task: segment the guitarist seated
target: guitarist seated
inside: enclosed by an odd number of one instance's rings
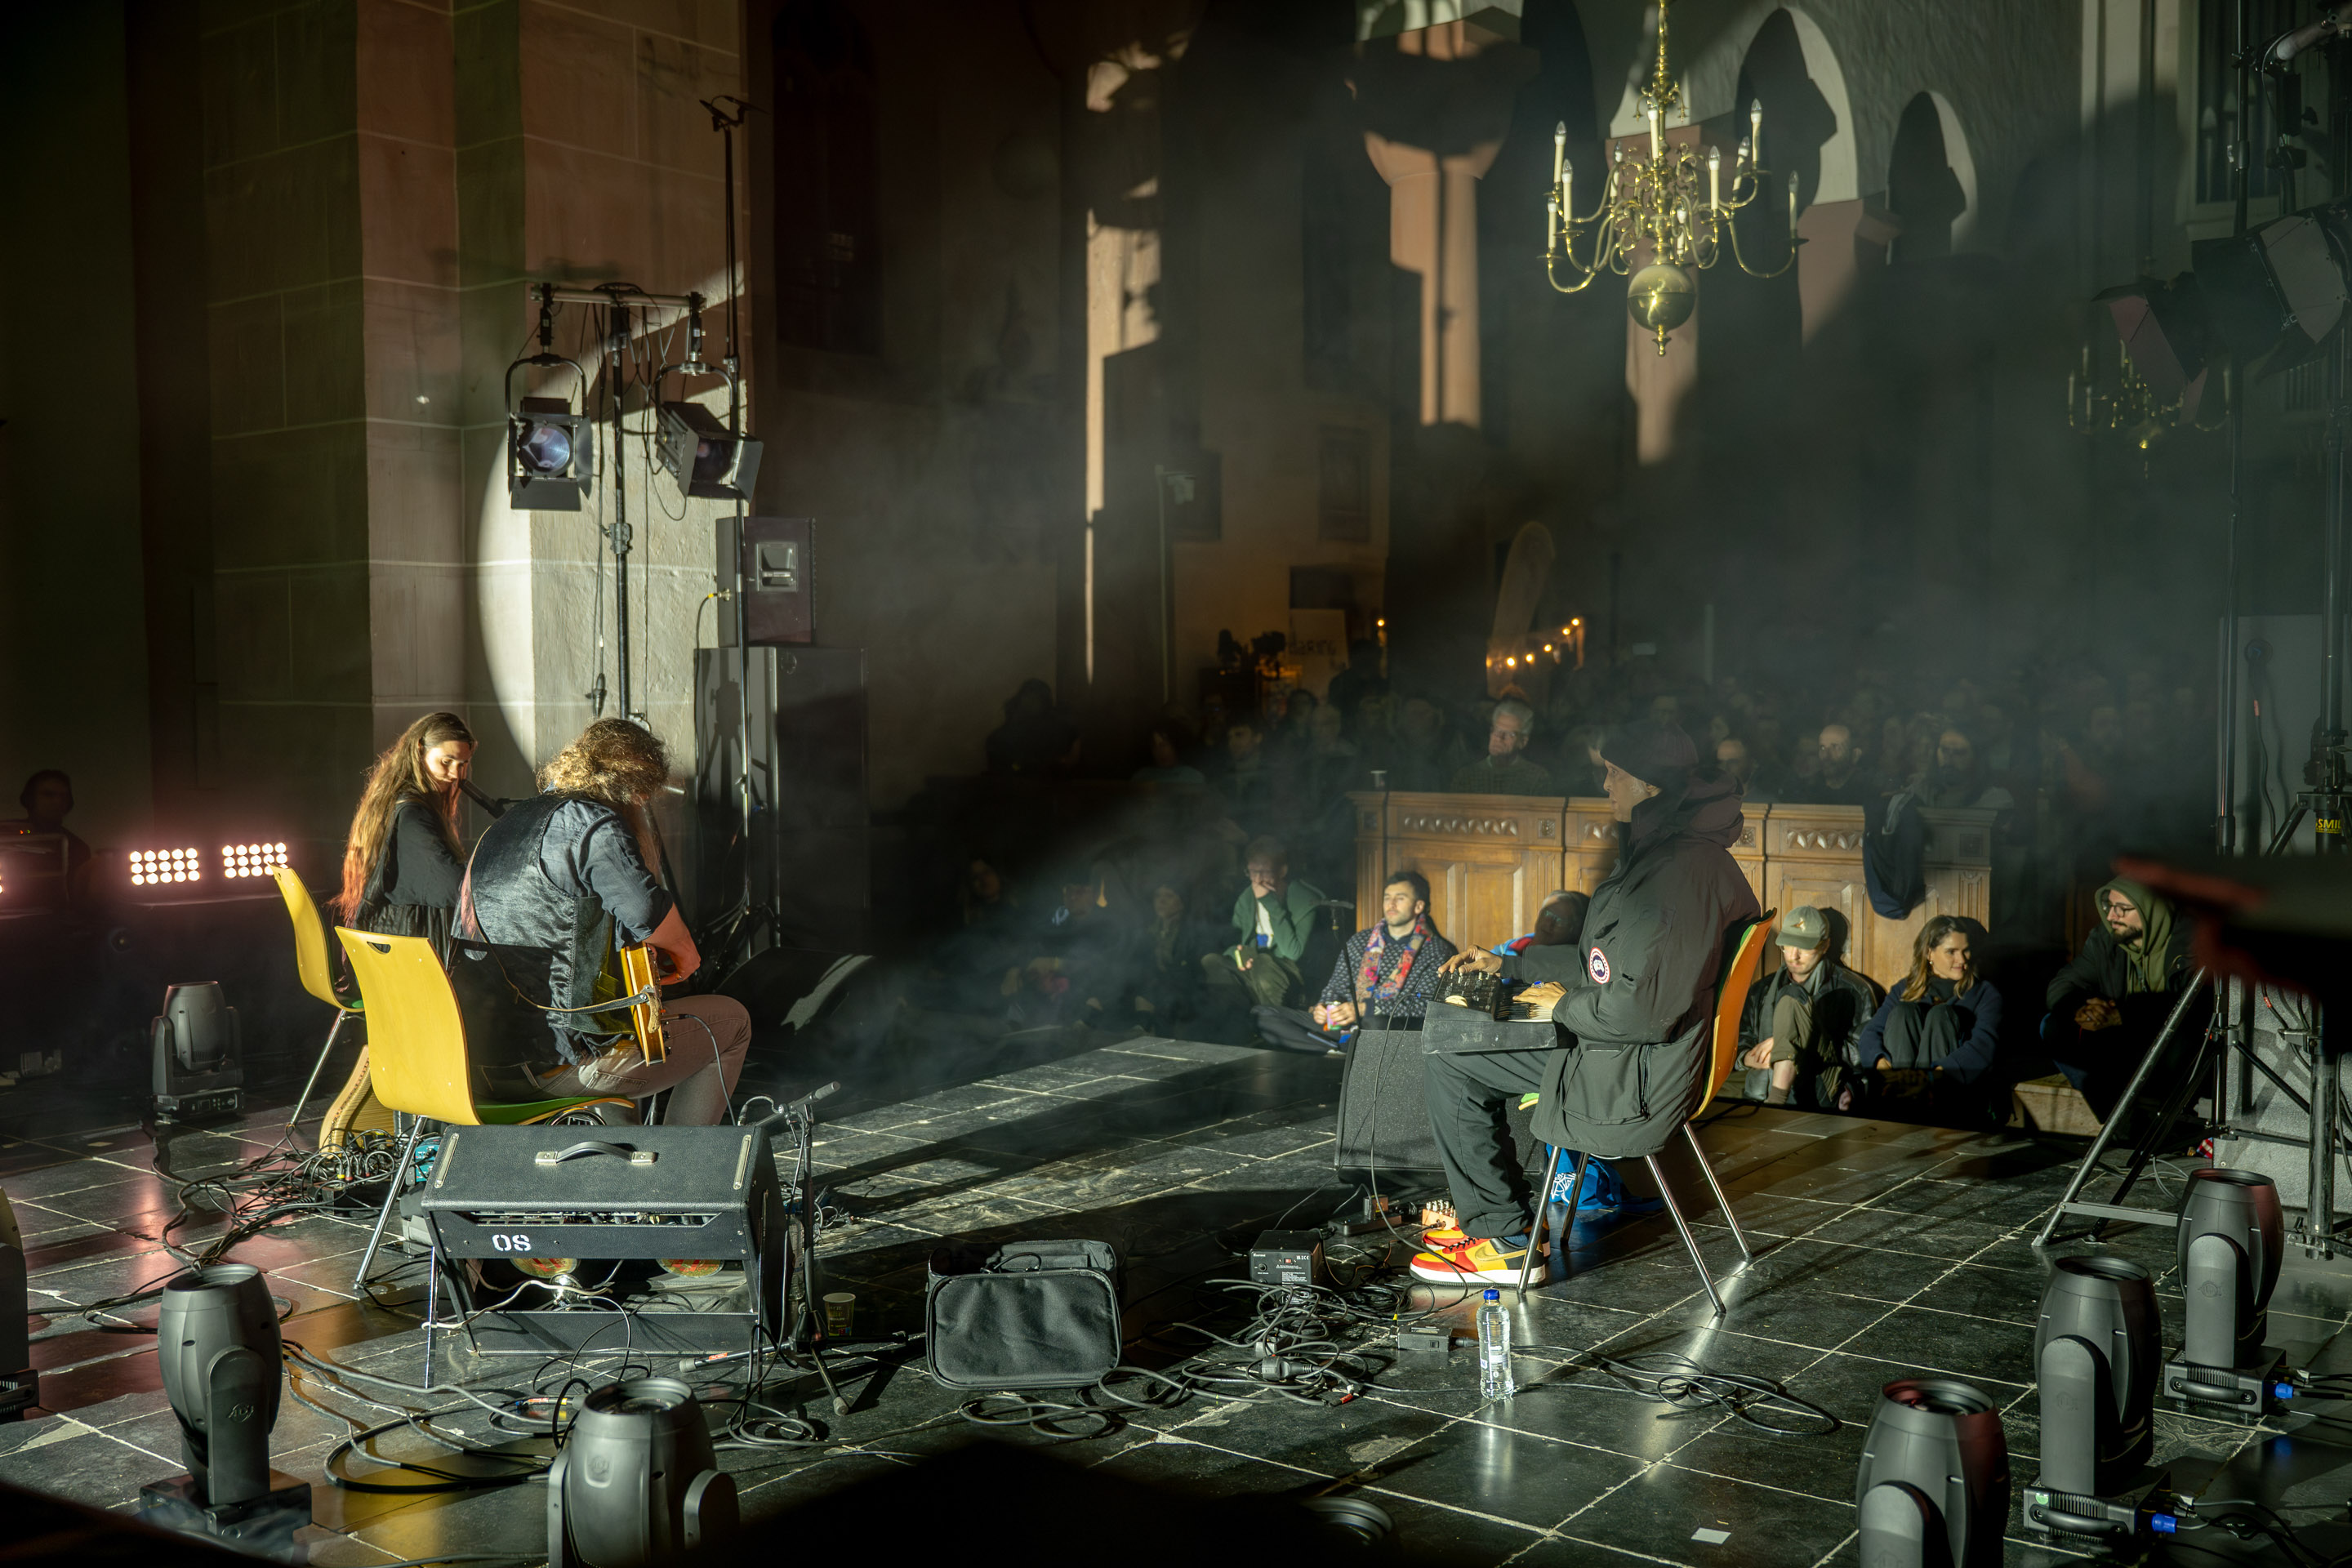
[[[625,1005],[632,989],[622,981],[621,944],[644,944],[662,979],[682,982],[699,967],[700,958],[673,897],[654,877],[647,804],[670,776],[663,742],[634,721],[596,720],[541,771],[541,793],[509,808],[486,832],[474,852],[460,900],[450,979],[465,1012],[478,1097],[505,1101],[606,1094],[637,1100],[670,1089],[667,1122],[708,1126],[724,1121],[752,1030],[745,1006],[724,995],[692,996],[662,1003],[667,1053],[651,1061]]]

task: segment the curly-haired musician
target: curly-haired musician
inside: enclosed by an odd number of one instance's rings
[[[451,980],[468,1006],[468,1035],[480,1093],[501,1100],[607,1094],[639,1099],[670,1089],[668,1122],[706,1125],[723,1121],[751,1032],[748,1012],[732,998],[707,995],[669,1000],[662,1005],[669,1037],[667,1059],[648,1063],[631,1031],[627,1008],[599,1006],[626,996],[614,957],[617,943],[644,943],[660,956],[670,978],[683,980],[698,969],[701,960],[674,899],[648,868],[657,861],[646,805],[669,779],[669,761],[661,741],[635,722],[608,718],[593,722],[541,772],[541,793],[508,809],[478,844],[460,901]]]

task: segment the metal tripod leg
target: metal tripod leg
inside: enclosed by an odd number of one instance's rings
[[[1644,1157],[1652,1176],[1698,1273],[1712,1304],[1715,1317],[1720,1318],[1724,1314],[1725,1307],[1708,1271],[1695,1237],[1673,1194],[1655,1154]]]
[[[338,1007],[337,1015],[288,1123],[289,1137],[292,1136],[309,1100],[325,1067],[347,1020],[353,1015]]]
[[[400,1156],[361,1264],[354,1278],[354,1286],[364,1293],[365,1281],[388,1220],[399,1198],[412,1167],[415,1150],[428,1120],[418,1116],[401,1149]]]
[[[1551,1231],[1549,1194],[1554,1186],[1562,1158],[1570,1152],[1555,1144],[1536,1201],[1517,1288],[1523,1297],[1528,1289],[1537,1256],[1538,1245]],[[1558,1232],[1557,1253],[1563,1276],[1569,1270],[1568,1254],[1582,1188],[1591,1156],[1579,1152],[1565,1216]]]
[[[2116,1135],[2125,1114],[2135,1102],[2158,1059],[2168,1048],[2179,1023],[2204,983],[2205,971],[2198,971],[2136,1069],[2122,1096],[2102,1126],[2064,1194],[2032,1245],[2038,1248],[2048,1246],[2060,1221],[2077,1203],[2079,1194]],[[2139,1166],[2136,1164],[2124,1184],[2126,1191]],[[2158,1130],[2158,1137],[2168,1129],[2169,1117],[2166,1119],[2168,1126]]]
[[[1754,1255],[1744,1237],[1727,1198],[1709,1163],[1690,1123],[1685,1122],[1683,1129],[1702,1173],[1740,1250],[1744,1262],[1753,1262]]]

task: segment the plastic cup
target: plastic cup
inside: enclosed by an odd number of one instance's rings
[[[853,1331],[856,1296],[849,1291],[824,1294],[822,1299],[827,1337],[835,1339],[848,1339]]]

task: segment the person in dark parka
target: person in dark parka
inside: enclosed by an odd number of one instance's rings
[[[1609,1161],[1654,1155],[1696,1108],[1706,1090],[1711,1023],[1729,933],[1761,913],[1752,890],[1729,852],[1743,826],[1739,795],[1712,767],[1701,774],[1695,745],[1679,728],[1653,721],[1627,727],[1604,744],[1605,788],[1622,828],[1618,864],[1593,892],[1579,942],[1507,955],[1465,952],[1449,965],[1568,988],[1552,1010],[1560,1047],[1549,1051],[1425,1057],[1427,1106],[1454,1201],[1459,1236],[1432,1237],[1433,1250],[1416,1256],[1412,1269],[1421,1279],[1467,1285],[1517,1280],[1529,1241],[1531,1194],[1504,1136],[1503,1106],[1531,1091],[1539,1094],[1531,1130],[1546,1142]]]
[[[2055,1063],[2104,1121],[2196,970],[2190,955],[2191,925],[2177,919],[2171,904],[2138,882],[2118,878],[2101,887],[2095,900],[2102,923],[2088,933],[2076,958],[2054,977],[2046,991],[2042,1038]]]

